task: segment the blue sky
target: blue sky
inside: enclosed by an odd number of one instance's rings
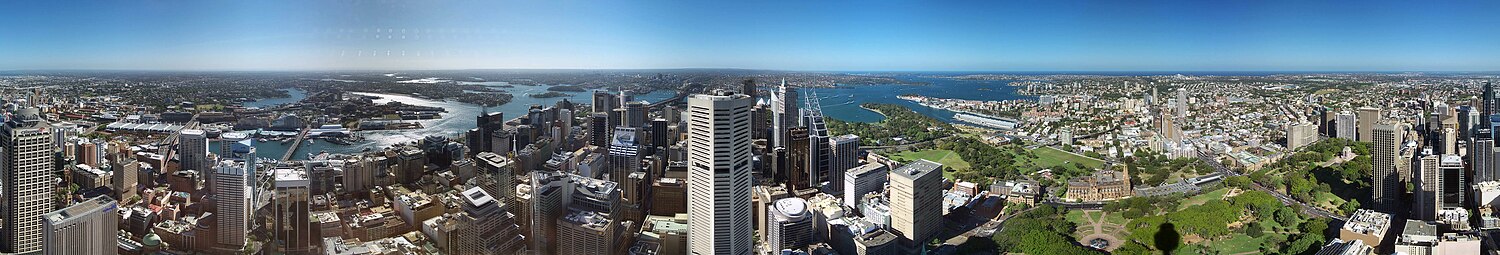
[[[0,1],[0,69],[269,70],[548,68],[738,68],[792,70],[877,71],[910,70],[1029,71],[1500,71],[1500,2],[1492,1],[1065,1],[523,1],[414,0],[262,1],[152,1]]]

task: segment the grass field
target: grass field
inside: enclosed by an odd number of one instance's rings
[[[950,150],[923,150],[921,151],[911,151],[903,152],[892,155],[893,159],[900,161],[913,161],[917,159],[924,159],[942,164],[955,170],[966,170],[970,168],[970,164],[962,159],[958,154]]]
[[[1031,151],[1038,157],[1035,161],[1036,165],[1040,167],[1054,167],[1070,165],[1073,163],[1080,163],[1089,168],[1099,168],[1103,166],[1104,162],[1098,159],[1091,158],[1072,154],[1049,147],[1040,147]]]
[[[1179,204],[1177,210],[1179,211],[1191,206],[1204,204],[1211,199],[1222,200],[1224,196],[1230,189],[1226,188],[1222,188],[1220,189],[1186,198]]]

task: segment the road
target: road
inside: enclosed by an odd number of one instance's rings
[[[1303,213],[1314,215],[1319,217],[1336,219],[1342,221],[1348,220],[1343,216],[1329,212],[1320,208],[1303,203],[1292,198],[1284,194],[1265,187],[1253,181],[1250,183],[1253,188],[1267,193],[1273,195],[1285,205],[1290,206],[1296,206],[1300,208]],[[1234,176],[1241,176],[1242,174],[1234,171],[1222,165],[1209,154],[1199,151],[1197,154],[1199,159],[1213,167],[1226,178]]]

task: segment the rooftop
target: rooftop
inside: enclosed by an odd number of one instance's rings
[[[607,214],[593,211],[586,211],[570,209],[568,214],[560,220],[572,224],[576,224],[583,227],[595,229],[604,229],[609,224],[610,220]]]
[[[1391,215],[1370,210],[1360,209],[1350,216],[1348,222],[1344,224],[1343,229],[1351,232],[1381,237],[1386,233],[1391,223]]]
[[[893,174],[913,179],[920,178],[937,171],[943,166],[942,164],[924,159],[920,159],[916,161],[905,165],[892,171]]]

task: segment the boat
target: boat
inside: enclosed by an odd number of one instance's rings
[[[257,140],[259,141],[257,142],[261,142],[263,143],[268,141],[268,139],[262,138],[261,138]]]
[[[315,142],[315,140],[307,140],[308,144],[314,144]]]

